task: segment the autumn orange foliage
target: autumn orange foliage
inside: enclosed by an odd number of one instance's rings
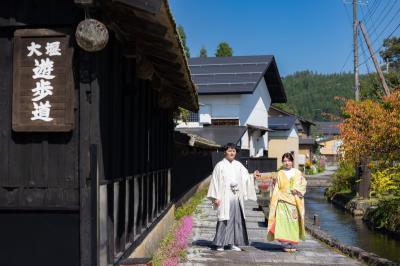
[[[343,111],[345,119],[340,126],[341,135],[343,142],[342,148],[344,152],[346,159],[356,162],[360,162],[364,158],[368,158],[377,162],[381,162],[384,164],[391,162],[396,161],[400,158],[400,90],[398,87],[391,95],[383,97],[381,102],[368,99],[357,102],[353,100],[344,101]]]

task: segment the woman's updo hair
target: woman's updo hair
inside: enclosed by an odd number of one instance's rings
[[[290,153],[287,153],[283,154],[282,159],[282,163],[286,157],[287,160],[288,159],[292,162],[294,162],[294,158],[292,154]]]

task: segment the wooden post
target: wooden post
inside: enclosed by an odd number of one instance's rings
[[[320,219],[319,215],[315,214],[314,213],[313,220],[313,225],[320,226]]]
[[[98,213],[99,203],[99,184],[97,166],[97,144],[90,144],[90,170],[89,174],[91,185],[90,191],[91,195],[91,200],[90,204],[91,210],[91,223],[90,227],[91,231],[91,244],[90,242],[91,248],[91,265],[95,266],[99,265],[99,245],[98,247],[99,239],[99,217]]]
[[[374,51],[370,42],[368,34],[361,20],[359,23],[359,24],[364,37],[366,43],[372,58],[374,63],[375,68],[377,72],[382,85],[387,96],[390,95],[390,91],[388,86],[386,82],[381,68],[378,62]]]
[[[370,170],[368,166],[367,160],[364,160],[361,165],[361,180],[359,186],[359,196],[363,198],[369,198],[370,186]]]

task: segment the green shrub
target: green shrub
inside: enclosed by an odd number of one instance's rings
[[[311,175],[315,174],[314,169],[312,168],[307,169],[306,167],[305,172],[306,175]]]
[[[325,166],[318,165],[317,168],[317,172],[320,173],[324,172],[325,170]]]
[[[371,224],[375,228],[380,229],[384,229],[395,233],[400,235],[400,197],[392,197],[384,200],[381,200],[376,208],[369,208],[364,217],[364,220]]]
[[[378,197],[384,197],[385,195],[389,195],[400,196],[400,164],[395,164],[395,165],[383,167],[381,168],[375,169],[375,167],[372,167],[371,180],[371,195]]]
[[[178,220],[185,216],[189,216],[196,212],[197,207],[201,202],[207,194],[208,188],[204,188],[194,195],[189,201],[185,203],[181,206],[176,209],[175,214],[175,218]]]
[[[353,163],[349,161],[344,160],[340,161],[339,166],[336,172],[332,175],[331,180],[332,178],[332,185],[329,189],[327,194],[329,194],[333,195],[334,193],[341,192],[345,192],[354,191],[355,187],[355,185],[357,181],[355,173],[355,168]]]

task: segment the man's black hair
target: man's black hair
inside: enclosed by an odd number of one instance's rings
[[[238,147],[233,143],[228,143],[224,145],[223,150],[224,152],[228,150],[229,149],[235,149],[237,153],[239,151]]]

